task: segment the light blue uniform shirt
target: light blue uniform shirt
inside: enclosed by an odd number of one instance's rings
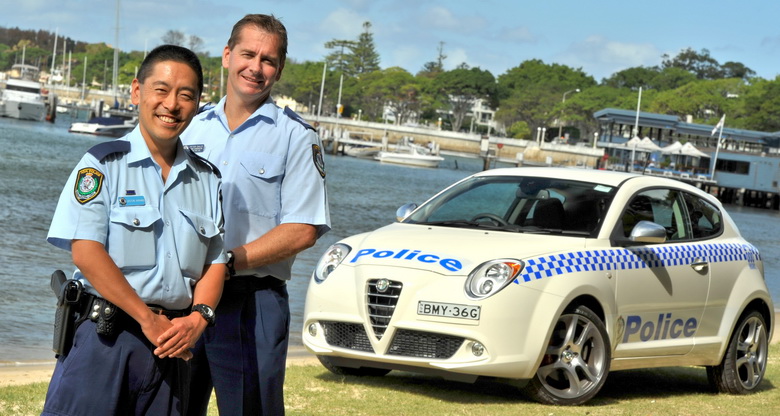
[[[222,173],[223,185],[223,208],[225,216],[225,248],[231,249],[253,241],[281,223],[303,223],[317,226],[319,236],[331,229],[321,142],[318,135],[294,113],[288,109],[283,110],[274,104],[270,98],[234,131],[230,131],[224,109],[225,97],[215,107],[198,115],[182,135],[182,143],[216,165]],[[249,270],[240,270],[240,275],[271,276],[285,280],[290,280],[294,257],[281,262]]]
[[[182,309],[190,307],[192,300],[192,286],[201,278],[205,264],[226,262],[222,234],[222,213],[219,198],[221,182],[218,176],[204,160],[195,160],[179,142],[175,161],[164,184],[161,175],[161,169],[152,157],[137,126],[132,132],[116,142],[130,142],[130,152],[116,152],[103,156],[98,149],[116,148],[123,143],[104,142],[90,150],[76,166],[61,194],[46,241],[65,250],[71,250],[71,240],[80,239],[92,240],[104,244],[108,253],[144,302],[170,309]],[[74,274],[92,294],[99,295],[77,269]]]

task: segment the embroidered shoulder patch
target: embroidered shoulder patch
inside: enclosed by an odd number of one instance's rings
[[[326,175],[324,161],[322,151],[319,145],[313,143],[312,148],[313,156],[313,160],[314,164],[322,178],[325,178]]]
[[[85,168],[80,170],[79,169],[74,190],[74,195],[78,203],[84,204],[98,196],[101,190],[104,176],[101,172],[93,168]]]

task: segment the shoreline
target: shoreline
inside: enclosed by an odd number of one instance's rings
[[[0,363],[0,388],[9,386],[20,385],[42,382],[46,382],[50,380],[56,360],[50,361],[37,361]],[[301,365],[313,365],[319,363],[315,355],[301,345],[289,346],[287,360],[287,367]],[[776,325],[780,317],[780,311],[775,310],[775,330],[772,338],[769,344],[780,343],[780,326]]]

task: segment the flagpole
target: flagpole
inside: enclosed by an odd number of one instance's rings
[[[715,156],[712,162],[712,166],[710,174],[710,180],[714,180],[715,169],[721,144],[722,134],[723,128],[725,124],[725,113],[721,119],[719,123],[720,127],[716,148]]]
[[[633,131],[633,137],[638,137],[638,127],[640,107],[641,105],[642,88],[640,85],[639,90],[638,97],[636,114],[635,123]],[[637,144],[634,144],[631,155],[631,162],[629,171],[633,170],[633,168],[635,157],[635,152]]]

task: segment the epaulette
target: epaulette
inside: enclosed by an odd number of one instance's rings
[[[199,107],[197,114],[199,114],[212,109],[216,107],[216,105],[210,102],[208,102]]]
[[[308,129],[310,129],[316,131],[316,129],[310,125],[300,116],[292,110],[287,106],[285,106],[284,110],[284,114],[291,118],[292,119],[298,122]]]
[[[215,165],[205,158],[196,153],[194,150],[189,147],[185,147],[185,150],[192,160],[202,163],[203,165],[207,167],[214,172],[217,177],[221,179],[222,178],[221,173],[216,165]]]
[[[116,153],[128,153],[131,149],[131,142],[124,140],[113,140],[100,143],[94,146],[88,150],[88,153],[95,157],[97,160],[101,161],[109,155]]]

